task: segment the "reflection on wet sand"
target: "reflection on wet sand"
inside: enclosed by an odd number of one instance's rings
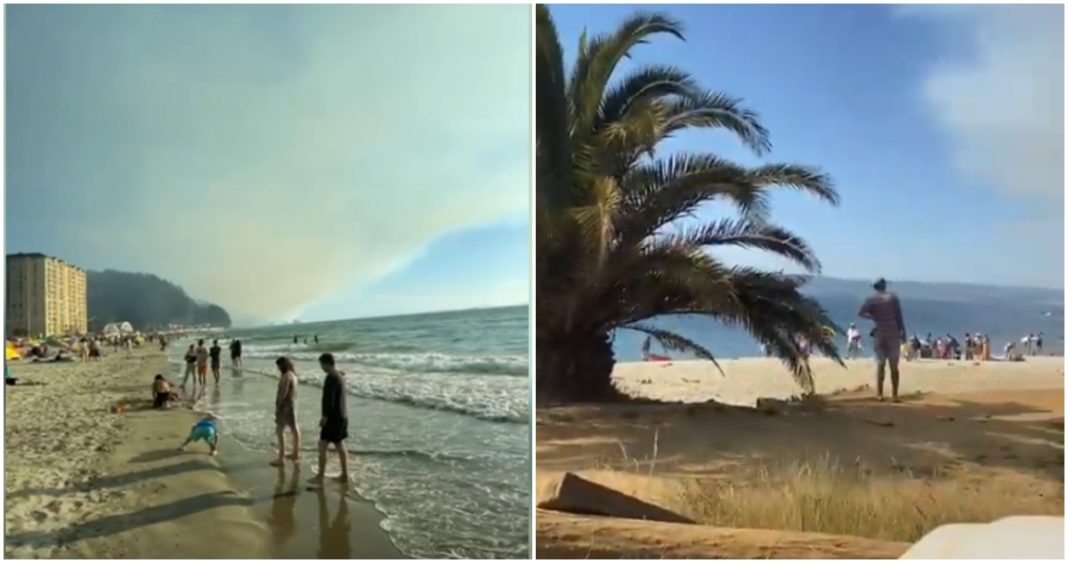
[[[324,488],[318,488],[316,492],[319,504],[320,544],[318,554],[318,558],[339,559],[347,559],[351,557],[350,525],[348,500],[343,495],[339,497],[337,511],[333,521],[330,521],[327,503],[327,496]]]
[[[286,468],[283,466],[278,468],[277,477],[270,513],[268,519],[268,525],[272,532],[272,547],[276,556],[281,556],[286,545],[296,532],[296,520],[294,511],[297,499],[300,475],[299,466],[295,466],[290,472],[290,477],[287,482],[286,475]]]

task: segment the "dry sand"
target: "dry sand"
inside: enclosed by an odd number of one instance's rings
[[[753,405],[758,397],[790,397],[798,392],[787,372],[775,360],[755,359],[722,362],[725,378],[710,363],[692,362],[620,364],[614,375],[617,386],[632,396],[679,403],[555,407],[537,410],[537,494],[540,501],[563,471],[572,471],[597,482],[712,525],[768,529],[767,545],[777,544],[780,530],[840,533],[892,542],[911,541],[944,519],[973,518],[990,520],[1013,514],[1063,514],[1063,358],[1040,358],[1021,363],[986,363],[923,361],[903,364],[902,404],[880,403],[873,400],[871,361],[850,362],[847,370],[819,358],[814,361],[816,384],[825,399],[803,408],[785,408],[770,412],[704,402],[713,399],[737,405]],[[561,533],[561,514],[538,520],[538,552],[579,558],[606,545],[629,546],[647,555],[657,549],[683,557],[714,557],[716,552],[691,553],[681,544],[696,541],[631,522],[584,518],[585,540]],[[782,475],[810,473],[828,467],[854,477],[863,485],[843,489],[841,505],[783,508],[800,489],[777,483]],[[857,504],[868,510],[840,518],[811,518],[813,512],[858,510]],[[768,557],[802,553],[769,551],[758,545],[749,546]],[[870,557],[886,556],[885,547],[871,547]],[[604,556],[627,557],[627,552],[603,552]],[[857,526],[857,519],[874,521]]]
[[[9,557],[104,558],[190,558],[257,557],[266,554],[264,526],[251,518],[248,507],[253,501],[239,493],[218,466],[217,460],[206,455],[206,447],[191,446],[186,454],[175,451],[198,415],[187,409],[151,410],[148,401],[153,374],[167,372],[164,355],[144,349],[108,355],[101,362],[40,364],[15,362],[11,366],[19,385],[5,387],[5,555]],[[121,403],[129,405],[123,414],[110,413],[111,406]]]

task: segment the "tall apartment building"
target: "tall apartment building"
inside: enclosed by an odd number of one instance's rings
[[[34,337],[48,335],[86,334],[88,325],[86,272],[57,258],[37,253],[8,254],[6,261],[5,336],[29,336]]]

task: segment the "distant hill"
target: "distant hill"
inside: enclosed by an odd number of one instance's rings
[[[111,322],[129,321],[138,329],[149,329],[174,323],[187,325],[198,324],[208,324],[230,328],[231,320],[229,315],[221,306],[191,299],[182,288],[168,281],[151,274],[122,272],[113,270],[87,272],[88,311],[91,327],[98,329]]]
[[[1040,308],[1063,309],[1064,290],[1010,286],[1003,286],[957,283],[900,281],[888,280],[890,290],[896,293],[903,299],[920,299],[924,300],[970,302],[985,300],[1005,301],[1020,304],[1032,304]],[[818,298],[822,296],[850,296],[857,297],[866,296],[872,292],[871,281],[853,280],[828,277],[816,277],[804,286],[803,292]]]

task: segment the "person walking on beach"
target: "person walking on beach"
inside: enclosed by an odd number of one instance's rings
[[[906,339],[906,330],[898,297],[887,290],[886,279],[880,278],[873,283],[874,293],[864,303],[858,313],[860,317],[872,320],[875,324],[874,335],[874,348],[876,360],[876,371],[878,398],[881,402],[884,397],[883,392],[886,366],[887,362],[890,368],[893,402],[899,402],[899,372],[900,342]]]
[[[319,338],[317,334],[315,334],[314,337],[314,341],[315,345],[318,345],[319,343]]]
[[[861,334],[854,323],[851,323],[847,331],[847,358],[854,359],[859,355],[859,347],[861,336]]]
[[[229,347],[231,355],[232,366],[237,369],[243,369],[243,364],[241,356],[242,350],[242,345],[240,340],[235,339],[230,343]]]
[[[198,380],[202,387],[206,386],[207,376],[209,357],[209,353],[207,349],[204,345],[204,339],[199,339],[197,345],[195,352],[196,358],[197,376]]]
[[[209,351],[211,363],[211,368],[215,383],[218,384],[220,379],[221,357],[221,348],[218,343],[218,339],[215,339],[212,346]]]
[[[1043,355],[1043,344],[1044,332],[1040,332],[1034,340],[1036,352],[1037,355]]]
[[[326,375],[323,385],[321,405],[320,438],[318,445],[319,462],[317,475],[309,481],[315,485],[323,482],[326,463],[327,449],[330,444],[334,445],[340,458],[341,474],[337,479],[347,484],[349,480],[347,453],[343,442],[348,436],[347,429],[348,425],[346,401],[343,374],[337,370],[335,360],[331,353],[323,353],[319,358],[320,367]]]
[[[285,428],[291,429],[293,436],[293,448],[290,457],[295,461],[299,460],[300,442],[300,431],[297,423],[296,404],[297,385],[298,381],[292,361],[285,357],[280,357],[275,361],[280,374],[276,398],[275,422],[278,447],[278,456],[276,460],[272,461],[270,465],[279,466],[284,464],[285,438]]]
[[[184,357],[186,367],[181,388],[184,392],[191,375],[193,378],[193,394],[195,395],[197,379],[195,373],[196,359],[196,353],[194,345],[190,344]]]

